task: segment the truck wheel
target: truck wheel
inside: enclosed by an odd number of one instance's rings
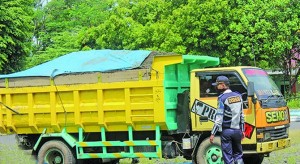
[[[212,144],[210,143],[209,138],[206,139],[199,145],[198,150],[196,156],[196,160],[197,164],[221,164],[225,163],[223,162],[221,146],[221,141],[220,137],[215,137],[214,139],[214,143]]]
[[[49,141],[43,144],[38,153],[38,164],[75,164],[76,162],[76,161],[72,152],[69,148],[64,142],[56,140],[52,141]]]

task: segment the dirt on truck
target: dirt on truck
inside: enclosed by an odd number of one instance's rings
[[[243,140],[244,158],[245,163],[261,163],[264,157],[273,151],[283,149],[290,146],[290,140],[288,136],[289,118],[289,110],[280,91],[264,70],[254,67],[218,67],[220,58],[198,55],[184,55],[173,53],[139,50],[90,50],[70,53],[27,70],[6,75],[0,75],[0,132],[7,134],[17,134],[20,147],[32,151],[37,158],[39,163],[116,163],[123,158],[174,158],[181,156],[196,163],[223,163],[219,137],[214,144],[210,144],[208,140],[216,112],[217,94],[211,84],[218,75],[225,75],[232,81],[231,88],[242,94],[243,98],[246,121],[246,139]]]

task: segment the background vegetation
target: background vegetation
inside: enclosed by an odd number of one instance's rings
[[[287,104],[290,109],[295,109],[300,110],[300,93],[297,93],[294,97],[290,96],[291,97],[287,98]]]
[[[298,73],[293,81],[291,77],[292,59],[297,61],[300,57],[295,55],[299,49],[300,27],[300,3],[296,0],[276,0],[272,1],[260,0],[176,0],[169,1],[165,0],[53,0],[1,0],[0,5],[0,73],[9,73],[19,71],[45,62],[70,52],[94,49],[142,49],[173,52],[184,54],[206,55],[220,57],[222,66],[252,65],[260,67],[284,70],[288,77],[291,84],[297,79]]]
[[[32,7],[33,1],[31,0],[1,0],[0,3],[0,67],[1,73],[8,73],[16,71],[22,69],[26,64],[23,60],[31,53],[32,47],[32,43],[33,31],[34,27],[32,22],[33,18],[34,10],[33,5]]]

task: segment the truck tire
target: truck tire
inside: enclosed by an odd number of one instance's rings
[[[44,163],[51,164],[74,164],[76,163],[76,159],[75,159],[73,154],[69,147],[63,142],[58,140],[54,140],[52,141],[47,141],[47,142],[43,144],[38,153],[38,164],[46,164]]]
[[[215,143],[211,144],[209,138],[207,138],[199,145],[195,159],[197,164],[220,164],[224,163],[222,156],[221,144],[221,140],[220,137],[216,137],[214,138],[214,142]]]

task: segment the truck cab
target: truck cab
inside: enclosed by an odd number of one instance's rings
[[[191,72],[191,80],[190,107],[192,112],[191,117],[191,127],[193,132],[210,132],[214,123],[214,120],[216,112],[218,94],[214,87],[211,84],[216,81],[217,76],[223,75],[229,78],[230,82],[230,88],[233,92],[237,92],[241,94],[243,99],[243,108],[245,116],[245,139],[242,140],[244,155],[244,163],[261,163],[264,157],[269,155],[270,152],[288,147],[290,146],[290,139],[288,136],[288,130],[290,123],[289,110],[282,94],[274,82],[263,69],[252,67],[224,67],[222,68],[218,68],[196,69]],[[203,162],[199,156],[204,153],[206,154],[205,162],[212,163],[218,159],[221,155],[220,150],[216,149],[215,145],[204,145],[206,148],[202,148],[205,138],[198,146],[198,152],[195,156],[195,160],[199,163]],[[208,122],[203,122],[203,118],[207,118]]]

